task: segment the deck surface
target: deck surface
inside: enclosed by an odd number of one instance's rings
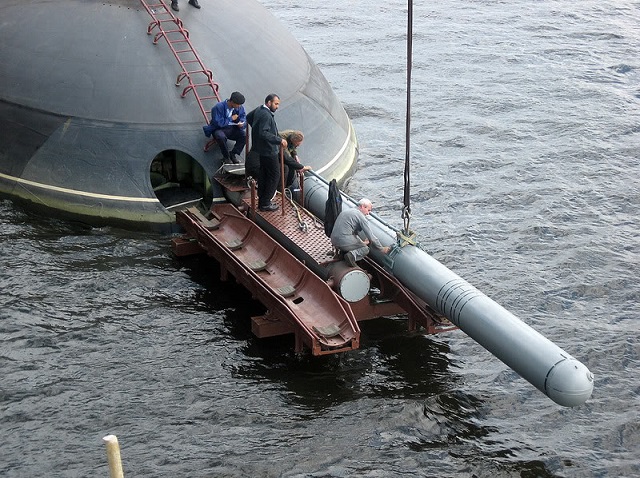
[[[283,234],[315,260],[319,265],[333,258],[333,248],[330,239],[325,235],[323,223],[310,213],[297,204],[293,204],[285,198],[283,210],[282,205],[282,195],[279,192],[274,200],[280,207],[277,211],[255,211],[258,215]],[[250,207],[250,197],[248,194],[242,201]]]
[[[330,239],[325,235],[323,222],[319,220],[311,213],[285,197],[284,202],[284,216],[283,209],[282,193],[277,192],[274,201],[281,207],[276,211],[260,211],[256,208],[255,213],[288,238],[297,246],[304,251],[319,264],[332,260],[333,255],[333,249]],[[214,177],[227,190],[242,194],[242,202],[251,209],[251,193],[244,175],[240,174],[232,174],[222,171]],[[233,169],[233,165],[228,167]]]

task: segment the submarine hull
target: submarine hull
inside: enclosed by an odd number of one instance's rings
[[[388,256],[372,248],[370,256],[394,275],[399,281],[436,311],[445,316],[460,329],[555,402],[565,407],[573,407],[584,403],[592,394],[594,377],[586,366],[447,268],[424,251],[412,245],[393,247]],[[317,216],[324,219],[325,205],[328,194],[328,183],[317,175],[308,172],[304,184],[304,205]],[[369,219],[372,230],[384,245],[391,246],[397,243],[397,232],[372,214]],[[354,200],[343,194],[343,209],[357,207]]]
[[[146,33],[153,19],[140,0],[85,1],[71,0],[44,2],[37,0],[7,0],[0,8],[3,23],[0,33],[0,127],[0,194],[58,216],[73,217],[96,225],[117,224],[132,228],[172,229],[182,193],[185,202],[201,200],[207,204],[223,200],[222,192],[211,178],[221,165],[222,155],[216,145],[204,151],[207,140],[201,128],[207,121],[194,94],[183,94],[186,83],[177,81],[182,69],[166,41]],[[206,3],[198,10],[185,3],[178,14],[169,10],[182,24],[195,51],[212,74],[222,100],[236,90],[245,94],[247,111],[262,104],[267,94],[277,93],[282,101],[276,116],[279,128],[303,130],[306,139],[299,151],[302,158],[324,177],[344,180],[353,170],[357,156],[357,142],[350,120],[322,73],[284,26],[255,0],[219,1]],[[204,111],[208,112],[218,99],[202,100]],[[163,201],[172,188],[178,201]],[[227,23],[224,18],[238,19]]]

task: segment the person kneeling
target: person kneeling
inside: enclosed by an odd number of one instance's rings
[[[301,131],[293,130],[286,130],[279,133],[279,136],[287,142],[287,146],[283,153],[285,184],[285,188],[289,188],[296,187],[295,181],[297,172],[304,172],[312,170],[311,166],[306,166],[300,163],[300,159],[297,153],[297,149],[302,143],[304,139],[303,133]],[[281,190],[281,184],[278,185],[278,190]]]
[[[335,221],[331,235],[331,241],[333,246],[341,251],[344,255],[344,260],[352,267],[356,267],[356,262],[368,255],[370,251],[369,244],[385,254],[389,253],[390,247],[382,245],[379,240],[373,233],[368,223],[367,217],[370,213],[372,209],[372,204],[370,200],[363,198],[358,202],[358,207],[344,210],[339,214]],[[361,232],[365,237],[364,241],[360,236]]]

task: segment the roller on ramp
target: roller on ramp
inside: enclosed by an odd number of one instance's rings
[[[394,246],[389,254],[385,255],[374,249],[369,256],[397,278],[399,282],[421,299],[437,312],[442,314],[468,335],[555,402],[563,406],[572,407],[582,404],[591,396],[594,384],[594,376],[586,366],[444,266],[424,251],[413,245],[397,246],[398,232],[372,214],[370,218],[370,225],[384,246]],[[306,208],[320,218],[324,218],[325,205],[329,188],[327,181],[309,171],[305,176],[303,201]],[[343,209],[356,207],[355,201],[343,194]]]
[[[177,214],[177,221],[208,255],[220,262],[223,280],[229,273],[269,310],[265,320],[278,318],[293,326],[297,352],[302,351],[303,344],[309,347],[314,355],[324,355],[356,349],[359,345],[360,329],[352,311],[344,299],[339,296],[320,278],[312,272],[252,221],[230,204],[221,204],[213,206],[206,218],[195,207]]]

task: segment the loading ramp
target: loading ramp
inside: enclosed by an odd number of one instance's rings
[[[267,309],[263,316],[252,317],[252,332],[260,338],[289,334],[295,334],[295,351],[300,352],[307,346],[314,355],[325,355],[359,348],[360,332],[358,322],[375,318],[402,315],[408,316],[408,329],[414,331],[421,327],[428,335],[458,329],[445,318],[434,311],[373,260],[367,257],[359,263],[358,271],[366,273],[370,279],[371,291],[358,301],[346,301],[338,292],[336,287],[338,271],[344,268],[344,262],[332,256],[332,247],[319,220],[292,201],[282,201],[282,211],[261,212],[252,207],[251,195],[246,192],[236,206],[230,203],[214,205],[206,214],[195,208],[177,212],[177,222],[185,229],[186,235],[173,240],[173,252],[180,257],[205,252],[220,264],[221,280],[228,280],[230,275],[248,290]]]
[[[323,355],[356,349],[359,345],[360,331],[357,321],[347,302],[335,293],[328,284],[316,275],[234,206],[230,204],[218,204],[205,216],[194,208],[178,212],[177,221],[200,247],[220,263],[222,279],[226,281],[229,273],[269,310],[261,320],[274,323],[276,332],[270,335],[279,335],[282,328],[295,334],[296,351],[301,352],[305,344],[314,355]]]

